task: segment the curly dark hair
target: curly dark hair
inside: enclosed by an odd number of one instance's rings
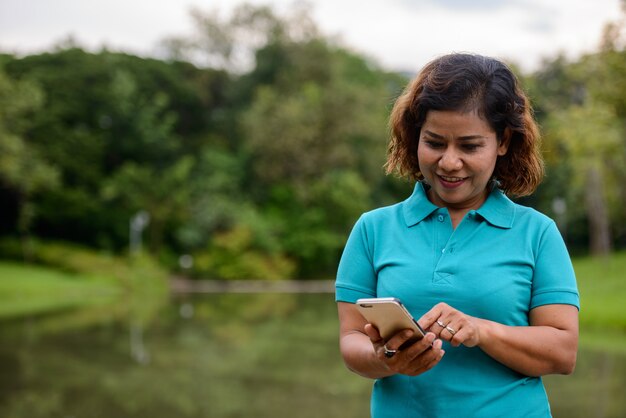
[[[387,173],[395,173],[413,180],[423,179],[418,162],[417,151],[420,131],[429,110],[475,111],[495,130],[498,141],[509,141],[508,152],[503,156],[498,157],[493,176],[498,180],[500,188],[507,194],[522,196],[532,194],[543,178],[544,168],[540,150],[540,136],[529,101],[512,71],[507,65],[496,59],[474,54],[454,53],[439,57],[426,65],[395,102],[389,120],[391,135],[388,150],[388,157],[385,166]]]

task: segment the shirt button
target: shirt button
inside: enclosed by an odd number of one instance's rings
[[[442,254],[445,253],[446,249],[444,247],[441,251]]]
[[[439,222],[443,222],[444,220],[444,216],[442,215],[438,215],[438,218],[437,218]]]

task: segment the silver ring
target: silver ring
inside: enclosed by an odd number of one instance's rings
[[[384,349],[384,353],[385,357],[390,358],[394,356],[397,352],[399,350],[392,350],[387,348],[385,344],[383,347]]]
[[[442,328],[446,328],[446,324],[443,323],[439,320],[436,321],[437,325],[438,325]]]
[[[449,326],[446,326],[445,328],[450,334],[454,336],[456,332],[454,329]]]

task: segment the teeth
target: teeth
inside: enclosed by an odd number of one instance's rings
[[[459,177],[455,177],[439,176],[446,181],[451,182],[456,182],[461,181],[464,179]]]

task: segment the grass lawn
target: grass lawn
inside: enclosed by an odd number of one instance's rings
[[[594,347],[626,353],[626,252],[621,252],[604,259],[587,257],[574,259],[574,267],[576,271],[581,301],[580,323],[581,328],[580,337],[582,346]]]
[[[119,294],[120,288],[114,279],[68,273],[48,268],[3,261],[0,261],[0,319],[25,315],[29,315],[97,304],[108,303]]]

